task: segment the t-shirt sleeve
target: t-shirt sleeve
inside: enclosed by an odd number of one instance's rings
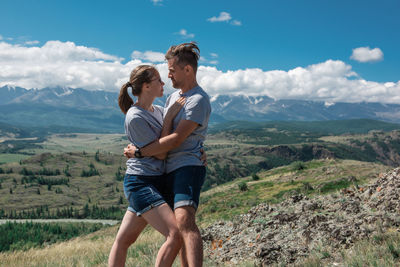
[[[141,148],[154,141],[159,138],[146,120],[138,116],[135,116],[130,122],[128,128],[128,133],[133,141],[133,144],[138,147]]]
[[[210,112],[209,110],[209,106],[207,100],[202,96],[198,96],[200,97],[196,97],[189,99],[184,108],[185,120],[188,120],[193,121],[200,125],[201,125],[205,124]]]
[[[157,107],[160,112],[162,116],[164,116],[164,112],[165,108],[161,106],[157,105],[155,105],[156,109]]]

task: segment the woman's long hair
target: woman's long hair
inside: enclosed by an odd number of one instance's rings
[[[129,81],[121,87],[118,99],[118,103],[121,110],[125,115],[130,107],[135,103],[128,93],[128,87],[132,88],[132,95],[137,96],[141,95],[143,84],[146,83],[150,83],[154,75],[157,70],[154,66],[146,65],[140,65],[131,72]]]

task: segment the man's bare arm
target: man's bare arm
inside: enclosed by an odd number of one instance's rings
[[[173,133],[162,138],[142,148],[141,151],[142,156],[152,156],[158,154],[167,152],[175,148],[180,146],[183,142],[198,126],[198,124],[192,121],[187,120],[183,120],[179,122],[179,123],[176,129]]]
[[[168,110],[168,111],[165,116],[161,133],[160,138],[164,137],[170,134],[171,134],[173,126],[173,121],[176,116],[181,109],[182,109],[184,104],[187,100],[183,97],[180,97]],[[158,159],[162,160],[166,159],[167,155],[167,152],[163,152],[153,155],[153,156]]]
[[[164,120],[164,122],[162,130],[160,137],[160,139],[169,135],[170,133],[171,135],[173,121]],[[159,153],[152,155],[156,158],[162,160],[166,159],[168,152],[169,151],[167,151]],[[143,149],[145,148],[142,148],[141,150],[143,157]]]
[[[164,121],[163,127],[162,130],[160,137],[161,138],[162,138],[169,135],[171,133],[172,129],[172,120],[171,122],[167,121]],[[166,151],[167,152],[163,152],[155,154],[152,156],[158,159],[162,160],[166,159],[168,152]],[[141,150],[142,152],[143,157],[143,149],[145,148],[142,148]]]

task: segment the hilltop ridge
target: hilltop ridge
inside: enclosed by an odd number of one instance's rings
[[[218,222],[204,229],[202,234],[206,247],[206,253],[216,261],[236,263],[251,259],[265,267],[275,263],[294,265],[316,250],[325,255],[331,262],[340,261],[339,250],[343,248],[350,248],[356,241],[363,240],[386,231],[392,227],[396,228],[400,226],[400,168],[396,168],[384,174],[380,174],[378,179],[368,185],[362,186],[355,185],[349,188],[342,189],[339,193],[312,197],[308,197],[302,194],[293,194],[280,204],[272,204],[262,203],[252,208],[245,214],[240,215],[231,220]],[[355,182],[354,177],[348,178]]]

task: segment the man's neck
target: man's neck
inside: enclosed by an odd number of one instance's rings
[[[191,82],[181,88],[181,93],[185,93],[189,91],[193,88],[198,86],[198,84],[196,80],[195,80]]]

